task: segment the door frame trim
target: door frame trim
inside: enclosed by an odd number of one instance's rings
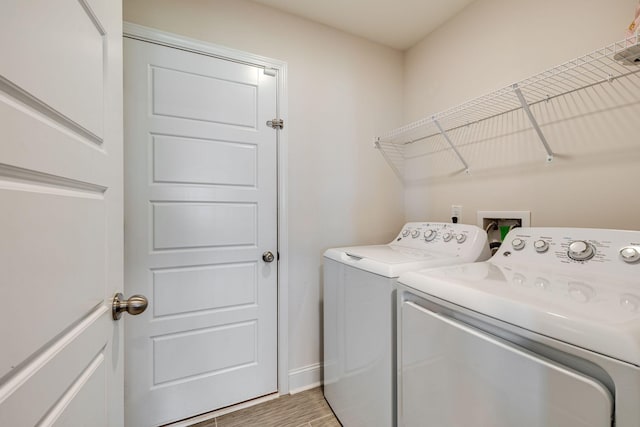
[[[288,266],[289,262],[288,239],[288,128],[287,123],[288,111],[287,63],[282,61],[230,48],[143,26],[124,21],[123,26],[123,37],[135,39],[205,55],[229,61],[251,65],[275,71],[277,80],[276,105],[277,116],[285,121],[285,127],[277,131],[277,172],[278,186],[277,191],[278,251],[279,255],[278,270],[278,305],[277,309],[278,321],[277,355],[278,361],[278,394],[283,395],[289,393],[289,368],[288,357],[289,351],[288,322]]]

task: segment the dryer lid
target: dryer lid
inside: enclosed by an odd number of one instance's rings
[[[625,280],[619,277],[568,274],[567,272],[524,265],[500,265],[489,261],[478,263],[457,265],[434,270],[411,272],[401,275],[398,281],[426,298],[435,297],[491,317],[570,344],[640,366],[640,286],[637,280]]]

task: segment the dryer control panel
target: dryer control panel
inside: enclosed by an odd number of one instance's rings
[[[422,251],[427,250],[438,253],[472,259],[472,261],[489,259],[490,253],[486,232],[477,226],[457,223],[421,222],[412,222],[405,224],[395,240],[391,242],[389,246],[418,250]]]
[[[640,231],[570,228],[541,228],[532,227],[513,229],[505,238],[502,246],[491,261],[499,265],[519,264],[526,264],[563,267],[577,271],[608,274],[617,274],[634,267],[634,274],[640,274]]]

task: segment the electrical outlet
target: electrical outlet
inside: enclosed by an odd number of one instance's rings
[[[460,221],[462,214],[462,205],[452,205],[451,208],[451,216],[453,217],[457,217]]]

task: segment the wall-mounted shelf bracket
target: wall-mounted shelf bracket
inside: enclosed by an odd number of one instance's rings
[[[380,137],[375,137],[373,141],[373,146],[380,151],[385,159],[391,167],[394,172],[400,179],[404,181],[404,153],[402,149],[394,144],[382,142]]]
[[[441,134],[447,142],[458,158],[464,166],[465,170],[465,173],[469,174],[469,167],[467,163],[455,146],[450,139],[448,135],[434,115],[432,118],[433,122],[436,126]]]
[[[519,84],[513,84],[512,87],[521,104],[523,109],[528,117],[540,140],[542,143],[547,154],[547,162],[553,162],[553,153],[544,135],[527,102],[518,85]]]

